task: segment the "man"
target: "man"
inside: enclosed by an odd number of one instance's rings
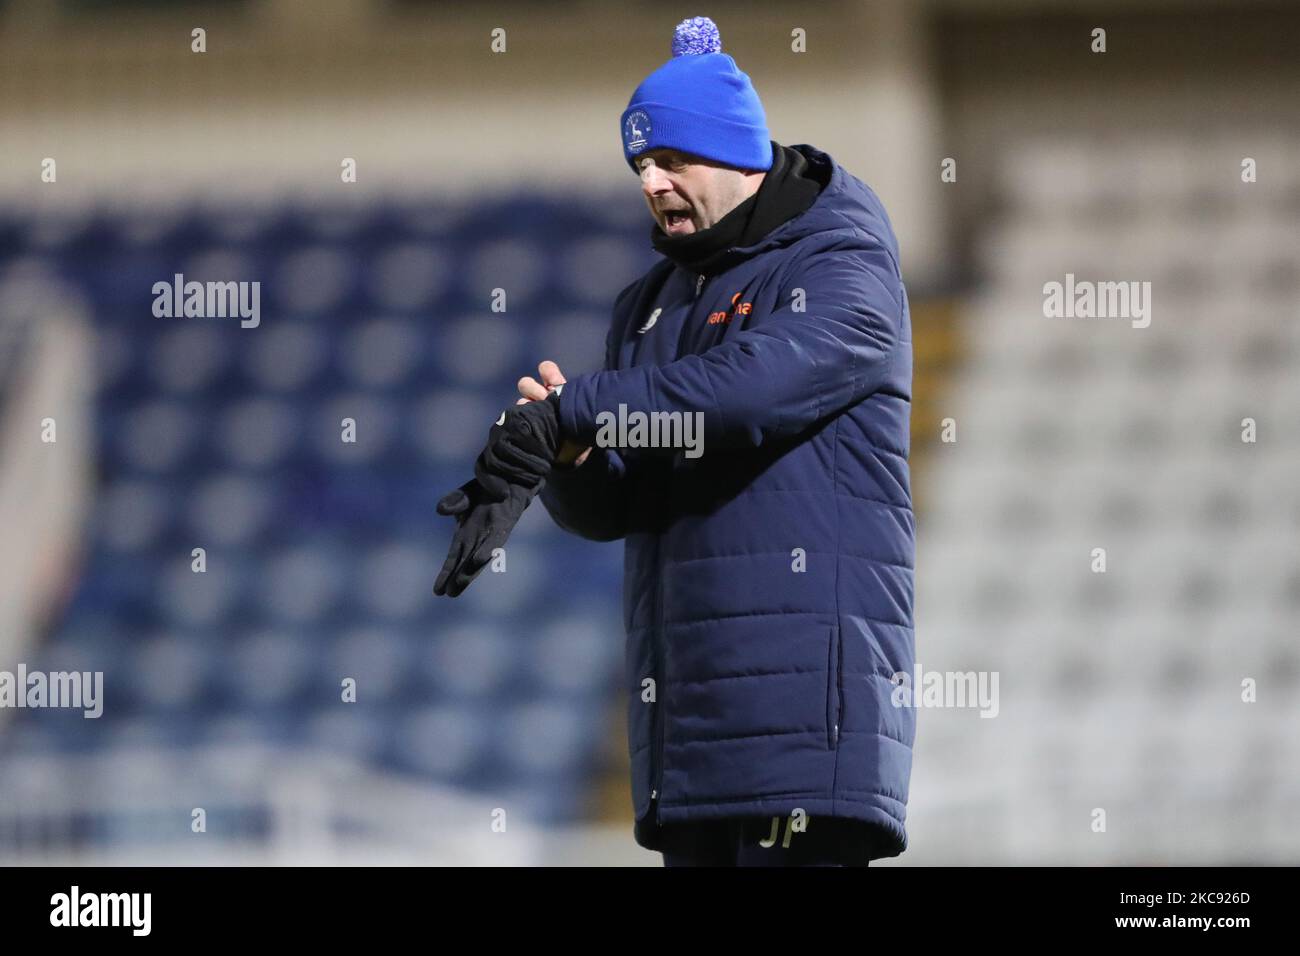
[[[500,417],[476,466],[476,478],[444,499],[439,511],[458,516],[458,536],[435,591],[458,594],[489,559],[535,493],[564,529],[593,540],[625,539],[626,685],[636,839],[674,865],[859,865],[902,852],[915,711],[891,703],[895,674],[912,672],[914,530],[908,467],[911,365],[910,319],[893,230],[875,193],[812,146],[784,147],[770,140],[759,97],[703,17],[678,26],[673,57],[637,87],[622,118],[623,147],[655,220],[651,242],[665,258],[616,297],[603,370],[566,379],[552,361],[521,382],[519,404]],[[691,421],[701,426],[693,447],[664,448],[607,426],[617,413],[630,422],[636,413],[683,426],[659,433],[687,437]]]

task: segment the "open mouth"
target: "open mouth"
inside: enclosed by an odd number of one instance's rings
[[[667,210],[663,212],[664,222],[664,231],[669,235],[675,235],[693,231],[693,223],[687,210]]]

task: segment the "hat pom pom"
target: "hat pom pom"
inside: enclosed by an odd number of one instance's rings
[[[681,22],[675,29],[672,45],[672,56],[711,54],[721,52],[722,48],[719,30],[713,21],[706,17],[694,17]]]

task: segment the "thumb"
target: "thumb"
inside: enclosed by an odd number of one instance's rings
[[[465,486],[461,486],[443,496],[437,504],[436,510],[439,515],[450,516],[456,516],[462,514],[468,510],[471,502]]]

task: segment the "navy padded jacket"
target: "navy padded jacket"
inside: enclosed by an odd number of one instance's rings
[[[870,821],[882,834],[875,856],[895,856],[906,848],[905,819],[916,711],[890,703],[896,674],[913,672],[914,526],[908,464],[912,353],[909,311],[892,227],[875,193],[819,149],[793,146],[830,178],[812,206],[740,252],[744,260],[715,276],[698,276],[664,258],[617,296],[606,346],[606,369],[574,376],[560,392],[560,419],[567,434],[593,444],[601,411],[703,413],[703,448],[699,458],[664,449],[598,447],[577,469],[553,472],[541,498],[560,527],[593,540],[625,539],[624,612],[632,793],[637,816],[661,823],[736,816],[825,815]]]

